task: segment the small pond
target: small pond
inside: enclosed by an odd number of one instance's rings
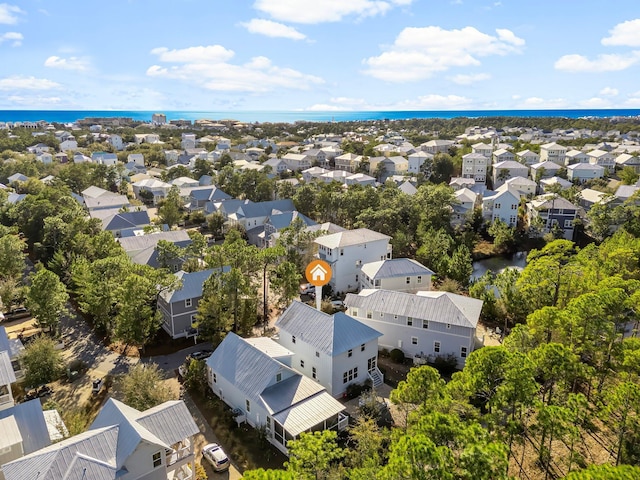
[[[473,263],[473,272],[471,276],[471,282],[484,275],[487,271],[491,271],[496,274],[507,268],[515,268],[521,271],[526,265],[527,252],[517,252],[513,254],[502,256],[497,256],[475,261]]]

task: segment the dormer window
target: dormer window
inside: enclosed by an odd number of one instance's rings
[[[276,374],[276,382],[278,382],[282,381],[282,373],[280,372]]]
[[[188,308],[192,306],[192,299],[190,298],[185,300],[185,307]]]
[[[292,335],[292,343],[295,344],[296,342],[296,337]]]

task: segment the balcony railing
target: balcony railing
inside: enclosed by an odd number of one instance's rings
[[[189,446],[183,448],[173,451],[166,456],[166,463],[167,467],[171,466],[183,460],[187,459],[193,455]]]

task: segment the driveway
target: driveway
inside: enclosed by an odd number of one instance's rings
[[[141,358],[139,362],[146,363],[156,363],[165,373],[168,377],[172,376],[181,364],[183,364],[187,356],[188,355],[194,352],[202,350],[212,350],[212,344],[207,342],[191,346],[171,354]]]

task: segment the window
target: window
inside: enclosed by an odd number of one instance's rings
[[[316,367],[312,367],[312,377],[313,379],[317,379],[317,371]]]
[[[250,412],[250,400],[246,399],[246,411],[249,412]]]
[[[372,313],[371,311],[367,311],[366,316],[366,318],[371,319],[372,317]]]
[[[384,317],[384,313],[382,312],[380,312],[380,317],[383,318]]]
[[[348,357],[352,357],[353,352],[354,351],[350,349],[349,351],[348,349]]]
[[[423,320],[422,325],[423,329],[428,329],[429,327],[428,321],[427,320]]]
[[[410,284],[410,277],[406,277],[406,284]]]
[[[413,318],[411,317],[407,317],[407,326],[413,326]]]
[[[365,344],[363,344],[365,343],[361,344],[360,348],[361,352],[365,351]]]
[[[153,454],[152,458],[153,464],[153,468],[156,468],[162,465],[162,454],[161,452],[157,452]]]
[[[280,372],[276,374],[276,382],[280,382],[282,379],[282,372],[281,374]]]
[[[394,314],[394,320],[397,320],[398,316],[399,315]]]
[[[418,338],[416,337],[411,337],[411,341],[412,345],[418,345]]]
[[[447,324],[447,329],[450,329],[451,328],[451,324]]]
[[[499,209],[501,208],[501,204],[499,203],[495,203],[494,206],[495,209]]]
[[[467,347],[461,347],[461,352],[460,354],[461,358],[466,358],[467,356],[467,351],[468,351]]]
[[[343,373],[343,383],[347,383],[357,378],[358,376],[358,369],[359,368],[355,367],[354,368],[347,371]]]
[[[435,341],[434,344],[434,351],[435,353],[439,353],[440,351],[441,345],[439,341]]]
[[[192,299],[186,299],[185,302],[185,307],[187,307],[187,308],[192,306]]]
[[[572,228],[573,224],[572,226],[572,220],[565,220],[564,223],[564,228]]]
[[[300,367],[303,368],[304,368],[305,365],[304,360],[300,360]]]
[[[356,283],[359,282],[359,276],[357,273],[355,276],[355,281]]]
[[[417,283],[420,284],[422,283],[422,276],[417,276]]]
[[[343,256],[344,254],[344,249],[340,249],[340,255]]]
[[[191,315],[191,327],[193,328],[197,323],[196,315]]]
[[[358,316],[358,309],[356,308],[352,308],[352,315],[354,316]]]
[[[374,283],[375,286],[377,287],[381,286],[381,281],[380,279],[376,279]]]
[[[320,356],[320,355],[319,351],[316,351],[315,354],[315,356],[319,358]]]
[[[217,377],[216,373],[213,373],[212,375],[212,379],[213,383],[217,383]]]
[[[294,336],[292,336],[292,343],[295,344],[296,342],[296,337]]]

